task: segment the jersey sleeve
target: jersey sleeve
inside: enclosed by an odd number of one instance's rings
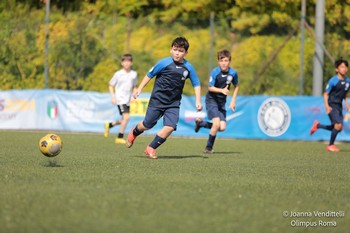
[[[236,86],[238,85],[238,74],[233,68],[232,70],[231,68],[230,73],[233,77],[232,82],[233,85]]]
[[[336,84],[336,79],[332,78],[328,81],[326,88],[325,87],[325,92],[330,93],[332,89]]]
[[[110,79],[109,84],[111,86],[115,86],[117,84],[118,76],[118,72],[115,72],[112,78]]]
[[[171,64],[172,60],[171,56],[166,58],[162,59],[155,64],[148,72],[147,75],[149,78],[153,78],[154,77],[158,74],[166,67],[170,64]]]
[[[137,86],[137,80],[138,82],[137,78],[138,80],[138,75],[136,71],[135,72],[135,77],[133,81],[133,86]]]
[[[215,86],[216,78],[217,76],[220,72],[220,68],[217,67],[213,69],[210,75],[209,80],[208,86]]]
[[[200,86],[200,82],[195,70],[193,66],[191,65],[187,65],[186,67],[188,68],[189,72],[189,77],[191,81],[193,87],[195,87]]]

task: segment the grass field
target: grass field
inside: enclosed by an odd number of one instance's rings
[[[63,151],[55,159],[49,159],[40,154],[37,141],[46,133],[35,132],[0,131],[0,155],[1,177],[0,208],[0,233],[59,233],[63,232],[76,233],[104,233],[113,232],[130,233],[134,232],[147,233],[222,233],[247,232],[251,233],[292,232],[350,232],[350,144],[340,144],[341,153],[335,154],[327,153],[323,142],[265,141],[217,139],[215,147],[216,153],[212,155],[201,154],[207,139],[171,138],[157,150],[159,160],[148,160],[142,151],[152,138],[147,136],[139,137],[132,149],[127,149],[122,145],[113,144],[115,135],[105,138],[101,135],[59,133],[64,143]],[[344,211],[345,216],[335,217],[316,217],[313,211]],[[312,216],[283,217],[283,211],[300,215],[311,212]],[[325,222],[334,226],[319,226]]]

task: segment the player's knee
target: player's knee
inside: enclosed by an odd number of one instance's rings
[[[341,123],[337,123],[339,124],[335,124],[334,127],[337,131],[342,131],[343,126],[342,125]]]
[[[212,127],[213,128],[219,130],[220,128],[220,124],[218,123],[213,122]]]
[[[225,131],[226,127],[227,126],[221,126],[219,129],[220,132]]]

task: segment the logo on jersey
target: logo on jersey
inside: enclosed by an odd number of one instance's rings
[[[186,79],[188,75],[188,71],[186,69],[183,73],[183,76],[181,80],[185,80]]]
[[[346,83],[345,87],[345,91],[348,91],[349,89],[350,84],[348,83]]]
[[[269,98],[263,102],[258,111],[258,121],[260,129],[267,135],[272,137],[276,137],[281,135],[285,133],[288,129],[290,125],[291,119],[291,114],[290,110],[288,106],[282,99],[278,98]]]
[[[230,74],[229,76],[228,74],[226,84],[228,85],[232,82],[233,78]]]
[[[178,66],[174,66],[178,69],[180,69],[184,67]]]

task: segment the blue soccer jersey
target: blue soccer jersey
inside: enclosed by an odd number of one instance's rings
[[[154,67],[146,74],[150,78],[156,77],[154,85],[149,103],[149,106],[154,107],[179,107],[186,79],[190,78],[193,87],[200,86],[200,82],[195,70],[191,64],[186,60],[184,60],[184,63],[178,63],[173,60],[171,56],[158,61]]]
[[[350,78],[346,77],[345,80],[340,80],[337,75],[335,75],[329,80],[325,90],[325,92],[329,93],[328,104],[331,105],[342,105],[342,102],[346,95],[349,90],[350,84]]]
[[[226,72],[221,71],[220,67],[218,66],[212,70],[208,86],[213,86],[219,88],[225,88],[228,84],[228,88],[229,90],[232,83],[234,86],[238,85],[238,76],[237,72],[233,68],[229,67],[229,70]],[[206,96],[206,102],[209,103],[213,101],[222,103],[226,103],[226,98],[227,96],[221,93],[216,93],[208,91],[207,95]]]

